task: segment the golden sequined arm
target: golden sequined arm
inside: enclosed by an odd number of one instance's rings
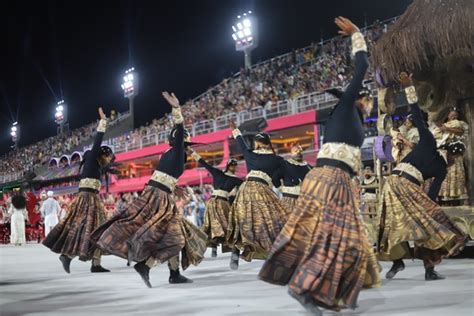
[[[184,120],[184,118],[182,114],[181,109],[178,107],[173,107],[171,113],[173,122],[175,125],[182,124],[183,124]]]

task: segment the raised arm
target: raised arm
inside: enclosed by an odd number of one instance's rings
[[[221,170],[214,167],[207,163],[197,152],[190,148],[189,147],[189,151],[194,160],[196,161],[208,171],[212,176],[214,178],[222,174],[223,173]]]
[[[410,105],[413,118],[414,124],[417,129],[420,137],[420,142],[429,138],[434,138],[432,134],[429,130],[427,125],[425,124],[422,113],[420,108],[419,108],[417,95],[415,87],[414,87],[411,74],[409,75],[405,72],[400,73],[400,82],[405,91],[406,96],[407,100]]]
[[[162,93],[163,96],[172,107],[172,119],[174,124],[176,128],[175,137],[172,147],[178,151],[182,150],[184,156],[184,119],[181,112],[181,108],[178,100],[174,93],[170,94],[166,91]]]
[[[351,36],[352,46],[352,52],[355,56],[355,69],[350,83],[341,98],[340,106],[350,108],[352,108],[360,90],[362,87],[362,82],[369,64],[367,56],[367,46],[363,36],[358,27],[345,17],[336,17],[335,22],[340,29],[339,34],[346,36]]]
[[[107,118],[101,107],[99,107],[98,112],[99,112],[100,120],[97,128],[97,132],[94,139],[93,145],[90,152],[87,161],[86,159],[86,163],[94,161],[98,158],[100,149],[102,142],[107,126]]]
[[[245,156],[246,154],[247,153],[251,151],[249,147],[243,138],[241,132],[237,127],[234,121],[230,119],[229,123],[229,127],[231,128],[234,139],[236,139],[238,146],[242,154]]]

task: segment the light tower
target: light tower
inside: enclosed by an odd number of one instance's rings
[[[57,131],[58,135],[65,133],[68,131],[67,117],[67,106],[63,99],[57,103],[55,115],[55,121],[58,125]]]
[[[11,133],[10,134],[14,143],[13,149],[17,149],[19,140],[20,138],[20,127],[18,124],[18,122],[14,122],[12,125],[11,129]]]
[[[245,60],[245,68],[251,68],[251,51],[258,46],[258,29],[257,18],[252,15],[252,10],[247,12],[241,15],[237,16],[237,20],[233,26],[232,25],[233,32],[232,36],[235,42],[235,47],[237,51],[243,51]]]
[[[134,127],[134,99],[138,94],[139,89],[138,78],[138,74],[133,67],[125,71],[125,75],[123,78],[123,83],[121,86],[124,92],[124,97],[129,99],[129,109],[131,117],[132,124]]]

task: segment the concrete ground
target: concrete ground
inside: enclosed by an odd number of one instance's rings
[[[103,266],[111,269],[113,273],[93,274],[89,272],[89,264],[74,260],[71,266],[72,273],[68,275],[63,271],[57,256],[41,245],[29,244],[22,247],[0,245],[0,315],[144,315],[305,315],[305,311],[295,300],[288,296],[286,288],[268,284],[256,279],[262,262],[242,263],[238,271],[231,271],[228,266],[229,254],[221,255],[217,258],[206,258],[199,267],[191,267],[183,274],[195,280],[194,284],[176,285],[167,284],[168,272],[166,265],[155,268],[150,275],[154,289],[147,288],[132,267],[127,267],[124,260],[110,256],[103,258]],[[361,291],[359,298],[359,308],[354,311],[345,311],[341,313],[325,312],[324,315],[374,315],[453,316],[474,315],[474,259],[448,259],[437,270],[446,276],[446,280],[425,283],[422,262],[406,261],[407,268],[391,281],[384,280],[382,288]],[[389,269],[390,263],[382,263],[385,272]]]

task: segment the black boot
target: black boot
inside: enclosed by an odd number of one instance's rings
[[[238,249],[234,249],[232,252],[231,258],[230,261],[230,266],[231,270],[237,270],[239,266],[239,261],[240,251]]]
[[[391,268],[387,273],[386,275],[386,279],[391,279],[399,272],[404,270],[406,268],[402,259],[398,259],[398,260],[393,261],[393,264]]]
[[[59,260],[61,261],[63,268],[65,271],[65,272],[69,274],[70,272],[70,264],[72,260],[72,259],[64,255],[60,255]]]
[[[445,279],[445,277],[436,272],[433,267],[429,268],[426,268],[425,273],[425,280],[428,281],[440,280]]]
[[[150,269],[144,262],[140,262],[136,264],[135,263],[134,268],[138,274],[139,274],[146,285],[147,287],[152,288],[152,286],[149,279],[149,273]]]
[[[180,274],[179,269],[175,270],[171,270],[170,268],[170,272],[169,283],[172,284],[191,283],[193,283],[193,280],[187,278]]]
[[[111,272],[110,271],[110,270],[104,268],[100,265],[93,265],[92,263],[91,267],[90,272],[95,273]]]
[[[288,294],[295,299],[305,308],[307,312],[311,313],[312,315],[321,316],[323,315],[321,310],[319,308],[309,296],[306,296],[298,294],[289,289]]]
[[[212,247],[212,252],[211,257],[217,257],[217,247]]]

